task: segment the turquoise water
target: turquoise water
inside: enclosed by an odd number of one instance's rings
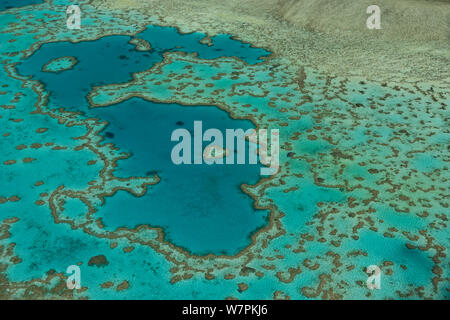
[[[43,0],[2,0],[0,3],[0,11],[10,9],[10,8],[23,7],[29,5],[38,4],[44,2]]]
[[[225,34],[208,39],[204,33],[181,34],[176,28],[156,26],[162,22],[139,12],[99,10],[80,0],[86,18],[80,31],[65,30],[65,7],[72,1],[56,0],[25,11],[19,8],[0,13],[1,42],[0,95],[0,248],[0,290],[0,298],[28,298],[33,291],[38,299],[61,297],[68,265],[80,265],[83,290],[73,292],[73,298],[110,299],[224,299],[228,297],[243,299],[386,299],[448,298],[448,214],[446,146],[450,140],[445,128],[450,98],[447,87],[425,84],[382,84],[366,80],[327,76],[311,68],[304,68],[305,77],[300,88],[299,68],[279,56],[269,56],[270,52],[236,40]],[[260,180],[259,166],[173,166],[170,160],[170,133],[177,128],[192,130],[193,120],[203,120],[204,128],[250,128],[256,126],[280,129],[280,173],[269,179]],[[41,68],[52,59],[72,56],[79,62],[70,69],[57,73],[41,72]],[[381,290],[371,291],[365,287],[365,267],[375,264],[382,268]],[[109,264],[101,266],[89,265],[90,259],[104,254]],[[149,52],[129,42],[135,38],[149,41]],[[148,228],[129,229],[139,225],[162,226],[164,234]],[[128,281],[128,289],[118,290],[122,281]],[[247,291],[238,290],[241,283],[249,285]],[[204,255],[211,252],[228,256]]]

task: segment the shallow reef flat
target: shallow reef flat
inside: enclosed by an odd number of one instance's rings
[[[448,61],[448,43],[433,42],[428,68],[420,58],[420,45],[410,61],[397,65],[409,44],[393,54],[391,34],[380,41],[387,50],[381,59],[371,52],[371,67],[358,62],[350,71],[347,58],[322,51],[313,57],[307,54],[331,44],[343,46],[363,41],[344,34],[342,42],[324,30],[306,29],[273,18],[264,0],[256,16],[248,7],[226,6],[213,2],[202,11],[202,1],[167,2],[79,1],[84,18],[81,30],[67,30],[65,9],[72,1],[56,0],[0,12],[0,195],[0,299],[112,299],[386,299],[448,299],[448,182],[449,142],[448,107],[450,100],[448,69],[442,68]],[[280,168],[277,174],[265,178],[258,176],[258,168],[225,166],[217,172],[202,168],[177,170],[163,161],[169,146],[163,143],[168,129],[182,127],[191,130],[192,121],[201,117],[210,127],[232,127],[280,129]],[[66,289],[66,267],[79,264],[82,274],[82,289]],[[366,268],[372,264],[381,267],[382,290],[368,290]],[[365,44],[348,49],[347,54],[365,51]],[[423,38],[414,40],[416,45],[432,43]],[[305,41],[293,40],[293,32]],[[319,63],[326,55],[330,61]],[[240,11],[240,16],[226,13]]]

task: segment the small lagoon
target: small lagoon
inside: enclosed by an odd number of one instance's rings
[[[124,191],[118,192],[115,196],[107,198],[104,206],[98,211],[107,229],[114,229],[124,226],[132,228],[144,224],[163,227],[167,240],[196,254],[218,253],[223,254],[235,254],[250,243],[249,235],[266,224],[267,211],[253,210],[253,200],[239,189],[242,183],[255,184],[260,178],[260,165],[176,165],[172,163],[170,156],[172,148],[177,142],[170,142],[171,131],[182,127],[192,132],[194,120],[202,120],[204,131],[210,128],[216,128],[221,130],[239,128],[248,129],[254,127],[250,121],[231,119],[226,112],[212,106],[183,106],[175,104],[159,104],[135,98],[111,107],[96,108],[90,113],[110,123],[104,132],[106,142],[112,142],[121,149],[133,153],[129,159],[119,161],[116,176],[123,177],[158,174],[161,180],[157,185],[150,187],[145,196],[138,198]]]

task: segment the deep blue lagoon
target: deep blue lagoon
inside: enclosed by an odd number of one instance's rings
[[[235,253],[249,244],[249,237],[252,232],[266,224],[267,211],[253,210],[252,204],[253,200],[239,189],[242,183],[255,184],[260,178],[260,165],[174,165],[171,160],[171,149],[177,142],[170,142],[171,132],[178,128],[185,128],[192,132],[194,120],[202,120],[204,131],[210,128],[216,128],[221,130],[239,128],[245,129],[253,128],[253,124],[246,120],[235,120],[230,118],[227,113],[213,106],[183,106],[175,104],[159,104],[134,98],[112,107],[96,108],[90,112],[97,117],[110,122],[104,133],[106,142],[112,142],[121,149],[132,153],[131,158],[120,161],[116,175],[121,177],[149,175],[156,173],[162,179],[158,184],[150,188],[144,197],[138,198],[124,191],[118,192],[115,196],[107,198],[105,206],[98,211],[107,229],[115,229],[122,226],[133,227],[143,224],[163,227],[167,240],[196,254],[218,253],[229,254]]]

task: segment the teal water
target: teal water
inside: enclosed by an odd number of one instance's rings
[[[131,80],[131,74],[149,68],[155,63],[160,61],[161,57],[158,53],[146,53],[135,50],[133,45],[129,44],[130,36],[110,36],[94,41],[75,43],[66,42],[45,44],[29,58],[18,66],[19,72],[24,75],[32,75],[33,79],[37,79],[45,85],[46,90],[50,92],[49,102],[50,106],[63,106],[69,110],[86,112],[88,108],[88,103],[86,96],[93,86],[124,82]],[[53,59],[65,56],[73,56],[78,60],[78,64],[72,69],[57,73],[42,72],[42,67]]]
[[[0,259],[0,298],[26,298],[36,288],[38,298],[60,298],[68,265],[80,265],[83,290],[74,293],[74,298],[109,299],[224,299],[228,297],[243,299],[270,299],[288,297],[292,299],[398,299],[449,298],[448,217],[448,163],[445,151],[450,138],[445,128],[450,98],[447,88],[418,83],[387,84],[328,76],[305,66],[306,78],[300,91],[298,84],[298,67],[275,55],[264,64],[258,62],[270,53],[223,35],[211,38],[209,47],[203,33],[179,34],[176,28],[149,26],[141,32],[145,24],[161,24],[159,20],[134,11],[127,13],[95,8],[80,0],[86,18],[80,31],[65,30],[65,7],[73,1],[55,0],[38,7],[0,12],[0,39],[0,237]],[[253,237],[254,245],[236,257],[200,257],[186,255],[160,242],[152,230],[133,232],[115,229],[121,226],[132,228],[139,224],[161,225],[166,239],[198,255],[212,252],[232,254],[249,244],[252,232],[266,223],[266,211],[252,209],[253,200],[238,189],[241,182],[253,183],[261,177],[256,167],[223,168],[210,171],[208,167],[173,168],[167,158],[170,145],[167,135],[175,128],[191,128],[193,120],[203,120],[208,127],[253,127],[249,121],[230,119],[215,103],[239,116],[253,116],[257,124],[281,129],[281,173],[257,186],[248,188],[260,206],[274,205],[273,226]],[[99,150],[112,159],[127,151],[132,157],[119,161],[113,173],[124,180],[112,179],[101,185],[104,160],[92,150]],[[73,55],[79,62],[73,69],[54,74],[40,72],[49,59]],[[371,291],[365,287],[365,267],[375,264],[382,268],[382,290]],[[125,179],[157,173],[162,179],[139,198],[125,191],[110,192],[114,187],[139,192],[148,178]],[[134,33],[151,44],[150,52],[136,51],[128,36],[102,36]],[[85,97],[94,85],[115,84],[96,88],[92,101],[105,107],[91,109]],[[50,100],[44,101],[33,83],[19,74],[41,81]],[[109,264],[99,267],[88,264],[92,257],[102,254]],[[63,282],[45,283],[48,271],[58,271]],[[78,196],[87,198],[95,211],[85,224],[88,207]],[[94,117],[110,122],[106,128],[87,118]],[[55,214],[61,221],[56,222],[49,205],[62,205]],[[83,113],[67,115],[56,108],[65,108]],[[87,135],[86,122],[100,136]],[[117,287],[126,280],[130,286],[121,292]],[[98,194],[111,192],[103,204]],[[144,71],[161,62],[156,72]],[[143,98],[129,98],[129,93],[139,93]],[[169,52],[170,60],[163,61],[161,54]],[[238,290],[241,283],[248,284],[248,290]],[[37,101],[44,112],[34,112]],[[103,147],[94,148],[101,136]],[[131,72],[140,72],[133,82]],[[116,151],[106,144],[110,142],[117,146]],[[38,50],[37,41],[46,42]],[[7,221],[16,216],[17,222]]]
[[[98,211],[107,229],[115,229],[119,227],[134,227],[146,224],[163,227],[167,240],[197,255],[212,253],[219,254],[234,254],[250,244],[250,234],[265,225],[267,212],[254,210],[252,206],[253,200],[241,191],[239,186],[244,183],[255,184],[260,178],[260,165],[174,165],[171,160],[171,150],[178,143],[170,141],[172,131],[182,127],[193,133],[193,121],[202,120],[203,132],[210,128],[216,128],[222,131],[241,128],[245,130],[254,127],[249,120],[232,120],[226,112],[212,106],[184,106],[173,104],[159,104],[134,98],[114,106],[92,109],[90,114],[110,123],[104,132],[106,142],[112,142],[121,149],[133,155],[128,159],[119,161],[116,176],[123,177],[158,174],[162,181],[148,190],[144,197],[138,198],[124,191],[106,199],[105,205]],[[204,147],[210,142],[205,142]]]
[[[31,57],[20,63],[17,68],[21,74],[31,76],[45,85],[46,90],[50,92],[50,106],[64,106],[67,110],[87,111],[88,103],[86,96],[93,86],[127,82],[132,79],[132,73],[149,69],[155,64],[162,61],[164,52],[179,51],[190,53],[195,53],[199,58],[213,60],[222,57],[237,57],[249,64],[262,62],[261,58],[269,55],[269,51],[259,48],[254,48],[249,45],[232,39],[227,35],[218,35],[212,38],[212,46],[200,42],[207,34],[200,33],[180,34],[176,28],[168,27],[149,26],[142,32],[135,36],[151,43],[152,50],[148,52],[137,51],[134,45],[130,44],[131,36],[113,36],[103,37],[94,41],[86,41],[78,43],[65,42],[47,43],[41,46]],[[51,60],[65,56],[73,56],[78,60],[78,64],[72,69],[59,73],[42,72],[42,67]]]

